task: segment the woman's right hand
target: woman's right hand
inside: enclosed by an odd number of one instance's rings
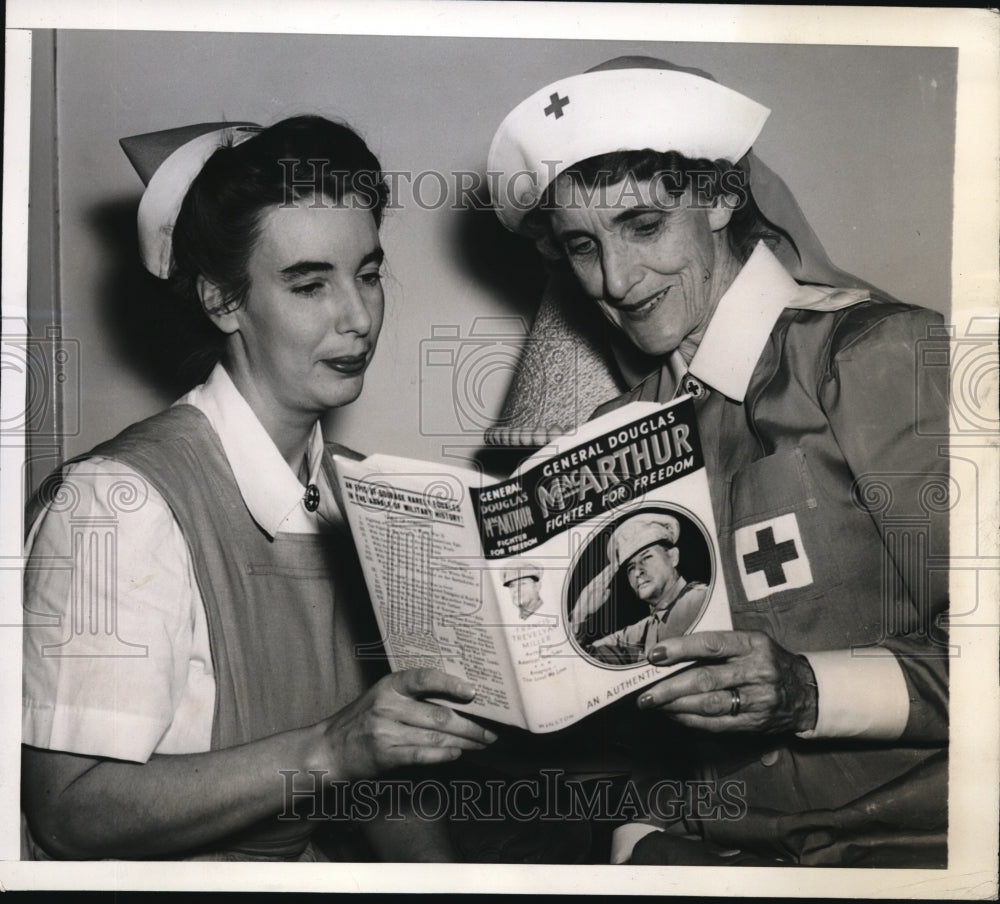
[[[334,780],[350,781],[378,776],[389,770],[404,766],[440,763],[456,759],[463,750],[481,750],[497,739],[495,734],[441,704],[430,702],[425,698],[434,697],[468,703],[474,696],[475,690],[468,682],[437,669],[413,669],[386,676],[355,701],[321,724],[323,730],[322,745],[318,758]]]

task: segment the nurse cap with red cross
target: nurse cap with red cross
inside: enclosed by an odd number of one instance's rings
[[[764,106],[716,82],[702,72],[643,57],[629,57],[612,60],[585,73],[558,80],[534,93],[512,110],[499,126],[490,148],[487,165],[496,213],[505,227],[516,232],[527,214],[559,173],[584,159],[624,149],[673,150],[692,158],[724,159],[734,163],[744,156],[758,136],[770,112]]]

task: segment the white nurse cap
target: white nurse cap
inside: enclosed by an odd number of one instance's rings
[[[198,124],[120,139],[120,144],[146,186],[138,211],[138,229],[140,256],[146,269],[155,276],[165,280],[169,276],[172,263],[172,231],[187,191],[210,157],[221,147],[236,146],[261,131],[261,126],[247,122],[229,123],[218,122]]]
[[[704,76],[672,68],[651,68],[652,60],[633,58],[636,68],[603,68],[557,81],[537,91],[508,114],[497,131],[489,152],[487,165],[496,213],[508,230],[517,231],[526,213],[535,205],[548,185],[560,172],[589,157],[624,150],[675,151],[691,158],[724,159],[734,163],[744,156],[758,136],[770,112],[768,108]],[[630,58],[612,63],[629,66]]]

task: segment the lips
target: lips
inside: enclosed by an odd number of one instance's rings
[[[668,286],[658,292],[632,304],[615,304],[613,308],[631,320],[642,320],[651,315],[666,298],[672,286]]]
[[[322,363],[331,369],[345,375],[355,375],[364,371],[369,361],[369,351],[361,354],[352,356],[342,356],[324,359]]]

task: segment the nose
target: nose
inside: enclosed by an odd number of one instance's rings
[[[337,307],[336,328],[339,333],[354,333],[360,336],[367,336],[372,328],[373,320],[371,312],[364,296],[352,280],[350,285],[346,287]]]
[[[617,243],[606,244],[602,251],[602,265],[604,294],[605,300],[613,302],[624,300],[632,289],[642,280],[643,272],[640,262],[636,258],[636,252],[627,242]]]

